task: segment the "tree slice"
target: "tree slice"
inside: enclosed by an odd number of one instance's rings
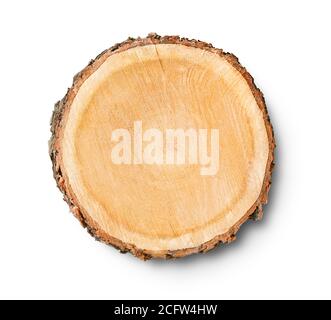
[[[73,84],[63,99],[56,104],[52,119],[50,151],[55,179],[73,213],[94,237],[125,252],[129,251],[141,259],[180,257],[199,252],[206,252],[218,244],[232,241],[240,226],[250,217],[262,218],[262,207],[267,201],[273,163],[274,138],[262,93],[255,85],[252,78],[234,56],[203,42],[172,36],[161,37],[151,33],[147,38],[130,39],[103,52],[74,78]],[[168,154],[175,162],[166,162],[169,142],[167,134],[167,129],[193,130],[198,138],[201,132],[207,133],[207,154],[212,155],[212,147],[217,145],[213,169],[206,173],[207,161],[203,162],[203,144],[184,136],[184,145],[179,143],[180,138],[173,140],[173,153]],[[179,147],[186,147],[182,154],[185,160],[177,162]],[[160,136],[146,136],[151,128],[159,132]],[[120,143],[120,137],[115,144],[116,133],[125,132]],[[212,128],[219,138],[212,144]],[[112,155],[123,156],[117,163]],[[162,142],[162,147],[156,147],[155,141]]]

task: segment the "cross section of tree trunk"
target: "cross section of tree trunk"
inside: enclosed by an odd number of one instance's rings
[[[54,178],[74,214],[94,237],[125,252],[129,251],[141,259],[182,257],[193,253],[206,252],[219,244],[232,241],[240,227],[248,218],[262,218],[262,205],[266,203],[271,180],[273,161],[274,141],[272,129],[262,94],[245,68],[241,66],[235,56],[203,42],[172,36],[161,37],[151,33],[147,38],[129,39],[103,52],[74,78],[73,84],[63,99],[56,104],[51,123],[50,155],[53,163]]]

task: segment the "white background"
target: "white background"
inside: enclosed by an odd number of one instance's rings
[[[331,298],[331,211],[330,207],[331,169],[331,106],[330,102],[331,78],[331,9],[329,1],[128,1],[1,1],[0,8],[0,153],[1,178],[0,227],[0,298],[37,298],[184,299]],[[152,31],[164,35],[176,34],[206,41],[237,55],[244,66],[249,70],[264,93],[277,140],[276,165],[270,197],[263,221],[257,223],[249,222],[239,232],[237,241],[206,254],[173,261],[141,261],[129,254],[121,255],[114,249],[93,240],[70,213],[53,179],[48,155],[49,123],[54,103],[63,96],[74,75],[101,51],[130,36],[145,36]]]

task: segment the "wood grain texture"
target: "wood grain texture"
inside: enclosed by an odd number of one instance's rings
[[[54,176],[60,189],[74,214],[94,237],[125,252],[129,251],[139,258],[173,258],[210,250],[218,244],[232,241],[240,226],[250,217],[262,218],[262,205],[266,203],[273,165],[274,137],[262,93],[256,87],[252,78],[234,56],[203,42],[172,36],[161,37],[152,33],[147,38],[130,39],[103,52],[75,77],[72,86],[63,99],[56,104],[51,123],[50,155],[53,163]],[[220,147],[219,170],[214,176],[200,176],[198,165],[116,165],[110,161],[111,139],[112,128],[125,128],[132,131],[135,120],[141,120],[144,128],[157,128],[162,131],[168,128],[220,128]]]

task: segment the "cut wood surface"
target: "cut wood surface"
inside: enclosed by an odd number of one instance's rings
[[[262,207],[267,201],[273,163],[274,139],[263,96],[251,77],[234,56],[203,42],[172,36],[161,37],[151,33],[147,38],[130,39],[103,52],[75,77],[73,84],[63,99],[56,104],[52,119],[52,137],[50,143],[50,154],[53,164],[54,176],[60,189],[74,214],[94,237],[125,252],[129,251],[139,258],[146,259],[153,257],[172,258],[210,250],[218,244],[232,241],[240,226],[249,218],[253,217],[258,219],[262,217]],[[193,140],[184,141],[185,150],[182,161],[176,162],[179,143],[171,151],[167,137],[168,129],[192,130]],[[202,159],[211,154],[213,128],[217,147],[213,167]],[[155,143],[151,153],[151,139],[146,132],[153,128],[162,146],[158,149]],[[208,135],[206,153],[204,157],[201,135],[204,131]],[[123,133],[122,144],[116,144],[116,134]],[[129,143],[129,148],[124,148],[123,141]],[[118,149],[119,160],[114,159]]]

